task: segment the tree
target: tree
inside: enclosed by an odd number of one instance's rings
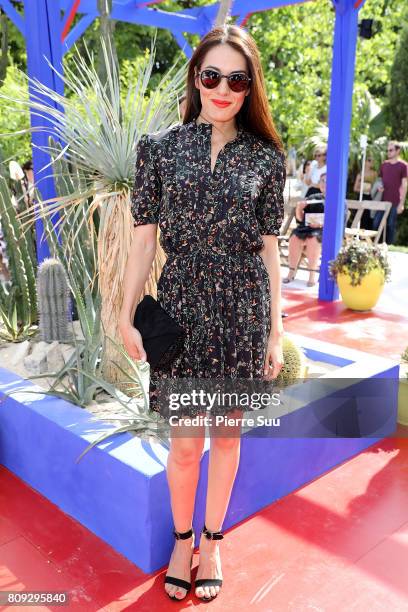
[[[285,142],[300,147],[316,130],[321,123],[327,125],[330,89],[333,34],[335,14],[330,0],[314,0],[313,1],[252,14],[248,22],[249,30],[257,42],[261,54],[270,104],[274,118]],[[353,102],[353,123],[357,131],[361,124],[360,117],[361,107],[365,105],[367,97],[371,97],[373,103],[382,109],[388,99],[388,90],[391,68],[399,35],[408,16],[408,4],[397,0],[367,0],[361,10],[361,18],[373,18],[376,24],[375,35],[370,39],[359,38],[357,44],[354,97]]]
[[[400,36],[399,43],[391,70],[391,79],[388,114],[392,132],[391,131],[392,138],[400,140],[408,140],[408,27],[405,27]]]
[[[6,77],[7,69],[8,64],[9,66],[8,45],[8,23],[6,15],[0,10],[0,86],[2,85]]]

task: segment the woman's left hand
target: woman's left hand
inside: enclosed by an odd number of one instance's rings
[[[270,336],[268,340],[264,368],[264,380],[271,380],[276,378],[280,372],[283,366],[283,356],[282,339],[281,337],[277,339]]]

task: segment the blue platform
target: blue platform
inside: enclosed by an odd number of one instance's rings
[[[174,543],[169,495],[165,469],[168,451],[161,445],[146,442],[127,433],[115,437],[88,452],[80,462],[75,461],[88,444],[113,426],[102,422],[95,422],[91,413],[67,402],[44,394],[31,394],[24,391],[39,387],[0,367],[0,393],[4,399],[0,404],[0,463],[6,467],[146,572],[153,572],[167,564]],[[302,405],[294,393],[284,431],[289,437],[260,437],[261,431],[248,430],[242,435],[241,460],[223,528],[227,529],[267,505],[307,483],[395,431],[397,420],[397,402],[398,384],[390,384],[389,396],[384,400],[365,404],[366,408],[357,407],[353,412],[354,426],[366,437],[325,437],[335,421],[335,406],[325,418],[321,418],[321,408],[328,405],[324,397]],[[303,347],[310,358],[338,365],[337,369],[326,378],[348,381],[353,379],[398,381],[399,369],[398,363],[361,352],[291,334],[286,334]],[[193,523],[197,535],[203,523],[208,461],[209,440],[206,439]],[[12,397],[4,398],[3,392],[19,389]],[[303,430],[305,437],[293,434]],[[303,399],[306,386],[302,386]]]

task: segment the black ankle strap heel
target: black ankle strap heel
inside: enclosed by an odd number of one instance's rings
[[[193,530],[194,529],[190,528],[191,529],[185,532],[177,532],[174,528],[173,533],[176,539],[187,539],[193,535]]]
[[[172,585],[180,587],[186,590],[186,596],[191,588],[191,582],[174,577],[165,575],[164,583],[172,584]],[[173,534],[177,540],[181,539],[182,540],[192,537],[193,533],[193,528],[185,532],[178,532],[174,527]],[[180,601],[186,597],[180,598],[176,597],[168,594],[170,599]],[[193,551],[191,555],[190,568],[193,560]]]
[[[221,587],[223,583],[223,579],[214,579],[205,578],[201,579],[195,579],[195,587],[203,587],[216,586]],[[222,531],[212,532],[207,529],[204,524],[202,531],[202,535],[203,533],[207,539],[214,540],[220,540],[224,538]],[[210,597],[198,597],[203,601],[209,601],[215,598],[217,595]]]
[[[204,533],[207,539],[221,540],[225,537],[221,531],[213,532],[209,531],[204,524],[202,531],[203,535]]]

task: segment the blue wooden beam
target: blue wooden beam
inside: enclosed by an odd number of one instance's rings
[[[71,0],[70,6],[65,10],[62,26],[62,37],[61,39],[63,42],[66,38],[70,30],[78,10],[80,2],[80,0]]]
[[[327,155],[327,187],[324,225],[322,243],[322,258],[319,285],[319,298],[326,301],[332,301],[338,299],[338,287],[329,275],[328,264],[330,260],[335,258],[343,242],[346,191],[348,167],[350,128],[351,123],[356,44],[358,33],[358,10],[354,8],[354,0],[332,0],[336,11],[332,64],[332,79],[329,114],[329,133]]]
[[[177,13],[172,13],[158,9],[140,8],[135,8],[129,9],[123,6],[119,6],[114,4],[112,9],[111,18],[116,20],[121,21],[166,29],[173,31],[186,32],[200,34],[200,29],[197,17],[191,11],[185,11]]]
[[[86,30],[91,24],[98,15],[96,14],[87,14],[82,17],[70,31],[62,44],[63,46],[63,54],[65,54],[74,44],[77,40]]]
[[[58,0],[31,0],[25,3],[25,19],[30,25],[26,33],[28,77],[39,81],[62,95],[64,91],[63,81],[48,64],[45,58],[62,74],[62,55],[61,38],[62,26]],[[52,122],[44,118],[37,117],[32,110],[30,119],[32,127],[49,127],[49,131],[42,130],[32,132],[33,164],[35,181],[44,200],[54,198],[56,194],[51,169],[42,170],[50,161],[49,155],[38,147],[48,146],[48,138],[52,131]],[[43,237],[44,227],[41,219],[37,219],[36,224],[37,248],[37,258],[39,262],[50,256],[48,245]],[[56,212],[52,217],[53,223],[58,220],[59,216]],[[29,86],[29,93],[31,97],[33,87]],[[45,97],[46,104],[52,104],[49,99]]]
[[[176,31],[177,32],[172,32],[175,39],[181,49],[185,54],[188,58],[191,58],[193,51],[191,47],[188,43],[187,41],[181,33]]]
[[[25,38],[25,24],[23,19],[21,16],[11,3],[10,0],[0,0],[0,8],[2,8],[4,12],[17,28]]]
[[[241,0],[235,0],[232,7],[231,12],[232,15],[241,15],[245,14],[252,13],[274,9],[289,5],[301,4],[312,0]]]
[[[81,0],[79,5],[78,12],[81,13],[96,12],[97,6],[97,0]],[[65,12],[69,11],[72,5],[72,0],[59,0],[60,8]]]

